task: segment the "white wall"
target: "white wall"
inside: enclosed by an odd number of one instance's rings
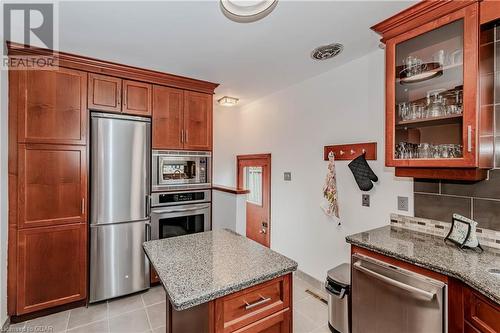
[[[234,231],[241,235],[246,236],[246,194],[234,194],[222,191],[212,190],[212,219],[212,229],[229,229]]]
[[[410,206],[413,202],[412,183],[409,179],[395,178],[393,169],[384,167],[384,54],[381,49],[333,70],[290,87],[247,105],[239,109],[216,107],[214,118],[214,184],[235,186],[235,156],[239,154],[256,153],[272,153],[272,215],[271,248],[298,261],[299,269],[323,281],[327,270],[338,264],[349,260],[349,247],[345,240],[346,235],[389,224],[389,214],[397,210],[397,195],[409,196]],[[378,161],[368,162],[380,179],[371,192],[371,207],[362,207],[360,191],[345,161],[337,162],[337,180],[342,225],[325,215],[319,207],[327,164],[323,159],[323,145],[369,141],[378,141]],[[283,181],[283,171],[292,171],[292,182]]]
[[[0,330],[7,317],[7,241],[8,219],[8,200],[7,196],[8,190],[8,126],[8,78],[7,71],[0,69]]]

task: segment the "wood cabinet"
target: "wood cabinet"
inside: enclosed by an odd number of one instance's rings
[[[75,301],[86,299],[87,231],[87,224],[81,223],[68,225],[23,229],[18,231],[18,251],[17,276],[19,280],[17,294],[17,314],[23,314]]]
[[[285,309],[263,319],[244,327],[239,330],[235,331],[235,333],[288,333],[292,332],[291,327],[291,309]]]
[[[86,144],[87,134],[87,73],[75,70],[60,68],[59,69],[38,71],[33,70],[19,71],[18,76],[17,96],[18,142],[29,143],[81,144]]]
[[[356,253],[380,260],[395,266],[418,273],[443,282],[447,284],[448,302],[447,307],[448,332],[481,333],[500,333],[500,304],[495,303],[470,287],[454,278],[423,268],[380,254],[352,245],[351,250],[352,255]]]
[[[20,144],[18,151],[19,164],[18,185],[18,227],[23,228],[76,223],[84,223],[87,219],[87,155],[85,146],[26,144]]]
[[[212,95],[189,91],[186,91],[184,95],[184,148],[191,150],[210,150],[212,146]]]
[[[496,0],[483,0],[480,4],[480,23],[482,24],[486,24],[496,20],[500,19],[500,1]]]
[[[476,331],[484,333],[491,333],[500,332],[500,305],[495,304],[468,287],[464,287],[464,309],[466,324],[472,326]]]
[[[150,269],[150,283],[152,284],[161,282],[158,274],[154,268],[152,266]]]
[[[292,283],[292,273],[285,275],[256,285],[190,308],[185,310],[176,311],[170,301],[167,299],[167,333],[194,332],[223,333],[292,333],[293,311],[292,295],[293,291]]]
[[[480,92],[478,85],[480,80],[479,63],[479,5],[478,1],[442,2],[423,1],[396,15],[376,25],[372,29],[381,34],[386,45],[386,165],[396,167],[396,175],[423,178],[438,178],[479,180],[486,177],[486,169],[493,167],[493,134],[491,130],[493,123],[492,112],[482,112],[479,106]]]
[[[123,80],[123,111],[124,113],[142,116],[151,116],[151,93],[152,87],[150,84],[127,80]]]
[[[122,102],[121,103],[122,89],[122,80],[114,77],[95,74],[91,73],[89,76],[88,103],[89,109],[111,112],[121,112]]]
[[[147,116],[151,116],[151,92],[152,88],[151,84],[129,80],[124,80],[115,77],[96,74],[89,74],[88,105],[89,109],[108,112],[121,112],[134,115]]]
[[[267,329],[274,326],[282,326],[278,323],[285,321],[285,316],[282,311],[286,312],[290,307],[291,293],[290,284],[291,275],[287,275],[270,281],[215,300],[215,310],[216,316],[215,331],[227,333],[232,332],[267,332]],[[277,317],[268,318],[276,313],[282,313]]]
[[[184,131],[184,90],[155,85],[153,88],[153,100],[152,123],[152,147],[155,149],[184,149],[183,141]]]
[[[212,150],[212,115],[213,109],[212,95],[208,94],[177,89],[159,86],[153,86],[153,148],[160,149]]]
[[[13,318],[73,302],[85,301],[87,293],[87,185],[88,166],[87,161],[88,127],[88,72],[60,67],[52,70],[10,71],[9,76],[9,235],[8,272],[8,312]]]

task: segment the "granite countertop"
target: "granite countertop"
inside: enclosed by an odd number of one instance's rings
[[[500,250],[484,247],[485,252],[481,253],[470,250],[460,250],[454,245],[445,243],[442,237],[422,233],[391,226],[390,225],[345,237],[348,243],[414,264],[458,279],[475,289],[500,305],[500,277],[488,273],[488,269],[495,268],[500,269]]]
[[[189,235],[145,242],[143,248],[159,276],[173,306],[177,310],[183,310],[212,300],[286,274],[296,270],[298,266],[296,262],[247,238],[227,230],[216,230]]]

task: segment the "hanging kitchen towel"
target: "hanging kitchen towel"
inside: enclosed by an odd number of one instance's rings
[[[369,191],[373,186],[372,180],[374,182],[378,181],[378,178],[368,164],[365,157],[366,153],[362,154],[350,162],[348,166],[351,170],[354,176],[359,188],[363,191]]]
[[[330,153],[329,156],[328,169],[323,190],[323,194],[324,198],[321,206],[325,213],[329,216],[334,216],[339,218],[338,196],[337,191],[334,154]]]

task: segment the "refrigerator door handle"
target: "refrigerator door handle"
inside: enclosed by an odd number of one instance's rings
[[[150,241],[151,239],[151,224],[152,223],[148,222],[146,223],[145,224],[145,241]]]
[[[146,217],[149,217],[151,214],[151,195],[147,194],[145,197],[145,209]]]

